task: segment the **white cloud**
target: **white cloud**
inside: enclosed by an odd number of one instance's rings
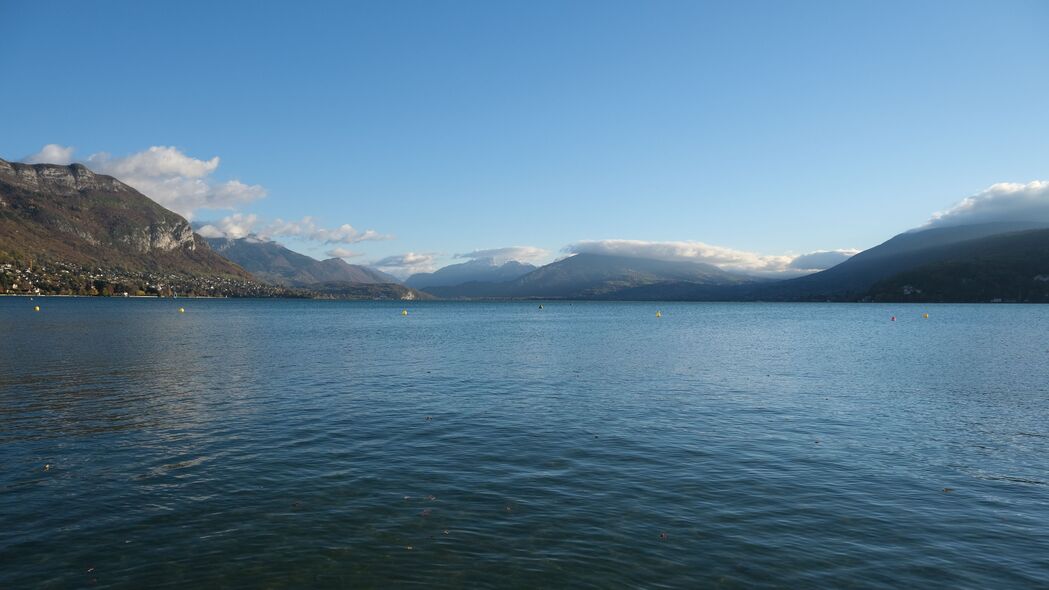
[[[358,257],[362,255],[362,253],[357,252],[341,247],[336,247],[326,251],[326,256],[345,259]]]
[[[217,156],[206,161],[188,156],[175,147],[153,146],[146,150],[121,157],[113,157],[105,152],[90,155],[85,162],[93,171],[111,175],[128,184],[162,205],[189,218],[199,209],[231,209],[264,197],[267,191],[259,185],[248,185],[236,180],[217,182],[209,178],[218,168],[220,161]]]
[[[196,233],[205,238],[223,238],[227,237],[225,233],[213,224],[206,224],[195,229]]]
[[[549,252],[541,248],[529,246],[515,246],[511,247],[481,250],[477,250],[467,253],[456,254],[454,258],[475,259],[491,259],[497,264],[501,264],[507,261],[513,260],[523,262],[533,262],[540,261],[549,257]]]
[[[437,255],[433,253],[421,253],[409,252],[404,254],[386,257],[372,263],[370,265],[399,278],[405,278],[413,274],[423,272],[432,272],[436,267],[435,262]]]
[[[22,162],[30,164],[45,163],[64,165],[72,164],[75,148],[68,146],[62,146],[58,144],[47,144],[38,152],[22,159]]]
[[[197,233],[204,237],[210,238],[223,237],[234,239],[243,238],[252,234],[258,221],[257,215],[251,214],[236,213],[232,215],[225,217],[218,221],[209,223],[197,228]]]
[[[232,180],[211,185],[211,192],[210,197],[214,200],[207,206],[210,208],[221,208],[216,206],[223,203],[228,203],[228,208],[238,204],[247,203],[261,198],[266,195],[265,189],[259,185],[249,185],[236,180]]]
[[[393,239],[370,230],[361,233],[347,223],[333,229],[319,227],[311,217],[306,217],[297,222],[289,222],[279,219],[265,224],[256,214],[235,213],[216,221],[205,222],[197,226],[196,232],[204,237],[212,238],[223,237],[233,239],[252,237],[265,241],[271,241],[279,237],[290,237],[329,244],[348,244],[371,240]],[[345,248],[337,247],[327,251],[328,256],[343,258],[357,257],[362,254]]]
[[[299,221],[286,221],[278,219],[259,232],[260,235],[294,237],[331,244],[336,243],[349,244],[367,241],[390,240],[393,236],[381,234],[371,229],[360,232],[348,223],[333,229],[329,229],[318,226],[312,217],[305,217]]]
[[[923,228],[940,227],[990,222],[1049,222],[1049,181],[1034,180],[1028,183],[998,183],[964,199],[949,209],[935,213]]]
[[[154,146],[145,150],[122,157],[114,158],[109,154],[104,152],[94,154],[88,157],[86,162],[118,178],[155,177],[164,177],[203,178],[211,174],[218,168],[220,160],[217,156],[207,160],[196,159],[186,155],[174,147]]]
[[[113,176],[136,189],[165,207],[190,219],[198,209],[231,209],[264,197],[266,192],[262,186],[245,184],[237,180],[217,181],[210,177],[218,168],[220,160],[217,156],[207,160],[190,157],[175,147],[154,146],[140,152],[118,157],[102,152],[90,155],[82,162],[95,172]],[[74,148],[50,144],[23,161],[30,162],[48,161],[54,163],[67,164],[73,161]]]

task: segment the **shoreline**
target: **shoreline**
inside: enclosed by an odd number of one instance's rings
[[[200,296],[163,297],[144,295],[114,296],[87,295],[31,294],[2,293],[0,297],[87,299],[121,300],[130,299],[157,300],[242,300],[265,301],[306,301],[329,302],[386,302],[403,304],[428,303],[579,303],[626,303],[677,304],[681,303],[704,304],[829,304],[878,305],[1047,305],[1043,302],[999,301],[835,301],[832,300],[810,301],[704,300],[681,300],[577,299],[522,298],[486,299],[365,299],[320,297],[316,298],[292,297],[223,297]]]

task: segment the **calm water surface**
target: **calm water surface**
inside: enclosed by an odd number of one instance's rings
[[[36,299],[0,298],[0,588],[159,587],[543,587],[750,588],[1049,587],[1049,306],[896,306],[868,305],[556,303],[413,303],[402,318],[402,304],[286,301]]]

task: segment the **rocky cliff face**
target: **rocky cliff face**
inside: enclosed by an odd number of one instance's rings
[[[0,259],[16,259],[117,266],[127,269],[168,270],[190,274],[221,274],[246,277],[250,276],[242,269],[214,253],[193,231],[187,220],[154,202],[133,188],[110,176],[96,174],[83,165],[23,164],[0,160]]]
[[[140,252],[149,252],[153,250],[166,251],[181,249],[194,250],[196,247],[191,226],[185,220],[172,224],[166,222],[152,223],[147,227],[136,228],[123,237],[123,241]]]
[[[96,174],[81,164],[74,164],[66,166],[50,164],[32,164],[12,163],[0,159],[0,178],[9,184],[33,191],[46,191],[58,194],[72,195],[80,191],[101,190],[112,192],[129,192],[135,190],[111,176]]]
[[[64,166],[49,164],[29,164],[11,163],[0,159],[0,182],[16,192],[79,199],[66,203],[73,216],[54,216],[48,220],[51,229],[76,236],[95,246],[108,242],[122,244],[144,254],[156,250],[168,252],[178,249],[196,249],[192,229],[187,221],[151,202],[156,207],[147,207],[139,213],[148,213],[142,225],[108,224],[92,224],[77,213],[92,205],[91,198],[101,195],[125,197],[129,202],[124,205],[133,206],[133,202],[144,197],[128,185],[110,176],[96,174],[81,164]],[[32,213],[40,212],[40,205],[30,205]],[[1,207],[11,207],[6,199]]]

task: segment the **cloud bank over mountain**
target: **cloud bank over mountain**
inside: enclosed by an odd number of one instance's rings
[[[789,263],[791,257],[781,256],[768,256],[750,252],[712,245],[696,241],[649,241],[617,239],[576,242],[565,247],[565,251],[572,254],[587,253],[635,257],[671,261],[688,261],[712,264],[726,270],[754,272],[783,270]]]
[[[196,228],[197,233],[206,238],[222,238],[237,239],[245,237],[255,232],[255,228],[258,222],[258,215],[250,214],[238,213],[225,217],[217,221],[203,224]]]
[[[325,254],[330,257],[346,259],[354,258],[362,256],[362,253],[354,251],[341,247],[336,247],[326,251]]]
[[[511,260],[523,262],[533,262],[540,261],[549,257],[550,253],[546,250],[541,248],[530,246],[514,246],[501,248],[478,250],[466,253],[455,254],[455,258],[476,260],[477,259],[492,259],[494,263],[501,264]]]
[[[962,200],[950,208],[933,214],[929,221],[920,229],[992,222],[1049,222],[1049,181],[1035,180],[1025,184],[1008,182],[996,183],[981,191]]]
[[[386,257],[373,262],[369,265],[402,279],[416,273],[431,272],[436,269],[436,262],[438,255],[434,253],[422,253],[408,252],[403,254]]]
[[[843,262],[859,252],[859,250],[853,249],[840,249],[838,250],[818,251],[798,256],[793,259],[788,266],[788,268],[801,271],[812,272],[825,270]]]
[[[769,275],[798,274],[827,268],[855,254],[855,250],[820,251],[799,256],[791,255],[769,255],[712,245],[696,241],[650,241],[613,239],[576,242],[565,247],[565,252],[572,254],[586,253],[625,256],[670,261],[687,261],[711,264],[724,270],[764,276]]]

